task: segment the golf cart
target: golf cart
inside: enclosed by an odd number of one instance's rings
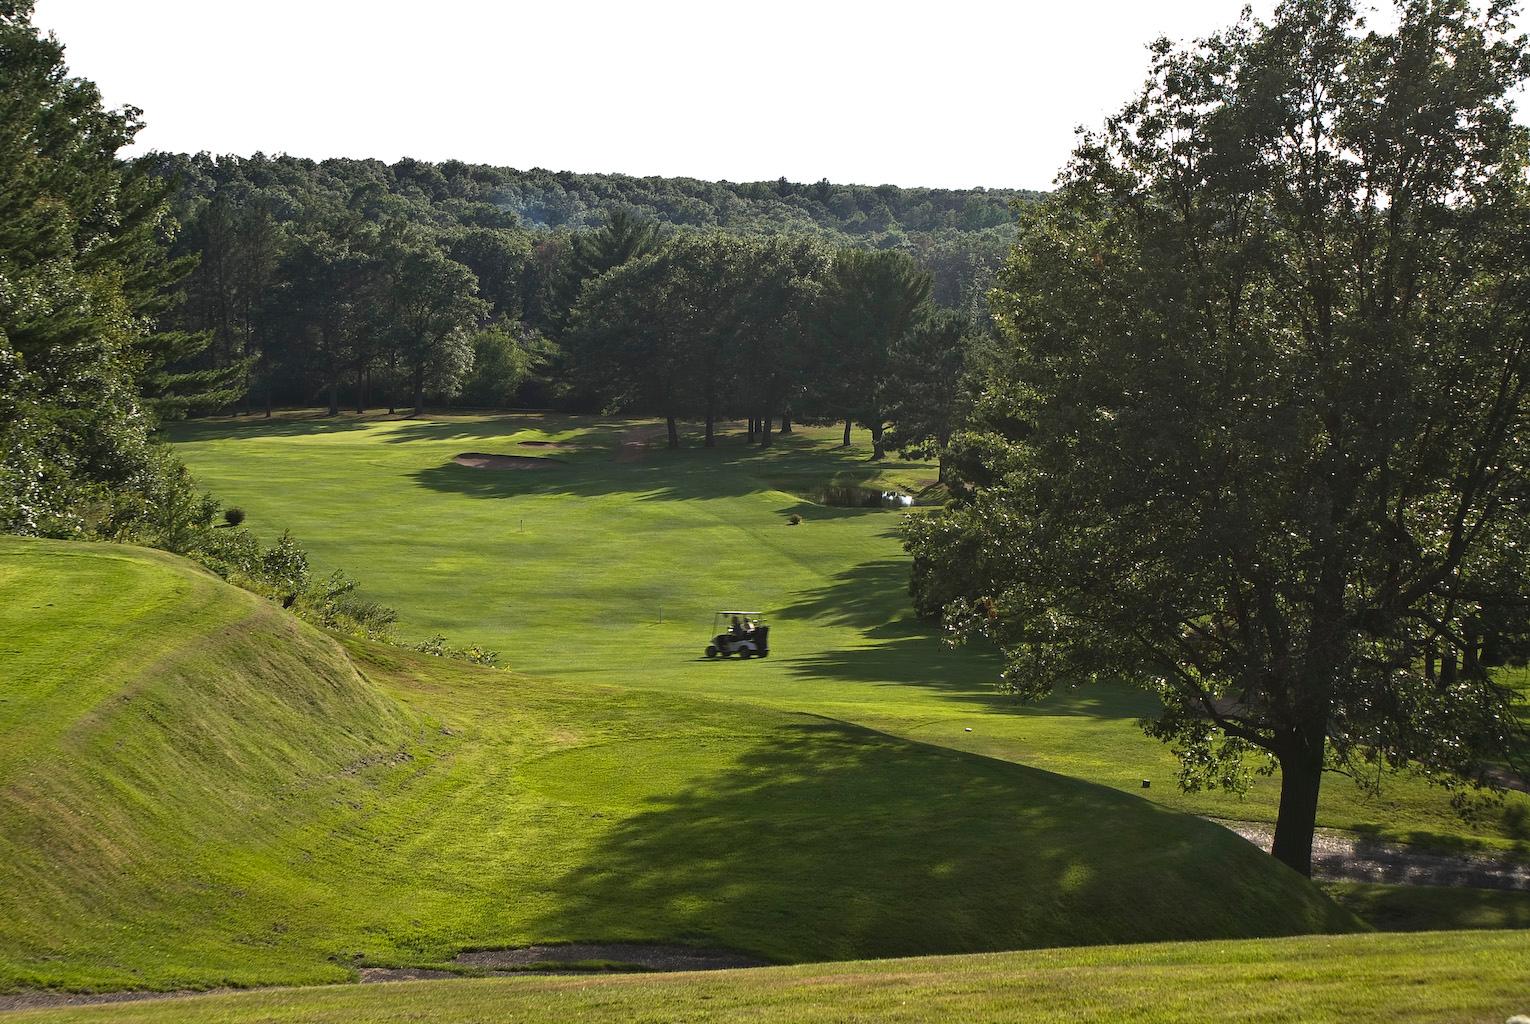
[[[720,655],[725,658],[737,654],[743,659],[768,656],[768,626],[764,624],[760,613],[741,611],[719,611],[714,614],[712,629],[713,639],[704,651],[707,658],[715,658]]]

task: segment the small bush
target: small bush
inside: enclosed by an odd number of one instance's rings
[[[223,515],[223,519],[226,525],[230,527],[237,528],[245,521],[246,515],[245,511],[241,508],[236,506],[232,506],[224,510]]]
[[[802,524],[802,515],[794,513],[788,517],[788,525],[794,526]]]
[[[498,660],[497,652],[473,644],[463,648],[454,648],[449,646],[444,635],[437,633],[427,640],[412,645],[413,649],[419,652],[437,657],[459,660],[490,667],[495,667]]]

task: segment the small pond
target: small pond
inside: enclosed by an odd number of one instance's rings
[[[812,496],[812,500],[825,506],[875,508],[904,508],[913,505],[913,497],[896,491],[854,486],[829,486]]]

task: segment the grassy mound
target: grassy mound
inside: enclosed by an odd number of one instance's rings
[[[985,754],[1104,784],[1183,810],[1225,818],[1274,821],[1280,781],[1261,777],[1244,800],[1222,793],[1179,794],[1174,756],[1135,725],[1152,707],[1140,690],[1101,687],[1065,694],[1040,707],[1021,708],[995,691],[996,663],[974,648],[951,651],[908,608],[908,561],[897,540],[898,510],[826,507],[803,498],[834,482],[921,491],[935,479],[934,465],[912,462],[867,463],[865,444],[840,449],[838,429],[800,428],[761,451],[725,429],[716,448],[663,449],[662,435],[634,449],[631,441],[655,434],[654,423],[581,417],[514,415],[418,419],[290,418],[193,422],[176,425],[177,452],[216,494],[249,510],[251,527],[275,535],[290,527],[325,569],[342,567],[360,576],[370,597],[395,606],[421,637],[437,632],[489,645],[517,670],[578,682],[638,686],[814,712],[924,742]],[[1514,792],[1501,804],[1485,803],[1464,821],[1440,790],[1412,777],[1390,780],[1378,797],[1334,776],[1325,783],[1319,823],[1397,840],[1480,844],[1523,855],[1530,838],[1530,797]],[[715,608],[763,609],[771,615],[773,655],[767,662],[716,664],[699,658]],[[485,473],[452,462],[461,451],[530,452],[527,442],[561,443],[557,473]]]
[[[406,1020],[420,1024],[518,1024],[678,1020],[713,1023],[1015,1021],[1051,1024],[1088,1020],[1176,1024],[1345,1022],[1349,1024],[1496,1024],[1530,1007],[1525,985],[1530,956],[1521,933],[1481,932],[1384,935],[1177,944],[900,960],[664,976],[457,980],[246,993],[25,1013],[18,1017],[41,1024],[112,1021],[133,1024],[372,1024]]]
[[[0,679],[13,680],[0,707],[8,740],[0,769],[0,987],[161,988],[346,980],[360,964],[440,966],[464,949],[563,941],[657,941],[729,948],[784,961],[1163,939],[1275,935],[1352,927],[1355,921],[1305,881],[1222,829],[1111,790],[1022,766],[909,741],[819,717],[642,690],[540,681],[365,643],[345,646],[177,559],[135,549],[0,539]]]

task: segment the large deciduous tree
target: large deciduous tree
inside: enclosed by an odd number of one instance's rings
[[[1514,123],[1509,97],[1527,76],[1526,45],[1510,35],[1507,7],[1443,0],[1399,3],[1395,30],[1366,31],[1348,0],[1290,0],[1266,24],[1251,19],[1186,50],[1158,44],[1146,89],[1077,150],[1053,199],[1029,215],[994,300],[1011,347],[1007,379],[985,392],[960,459],[972,496],[909,528],[919,597],[942,604],[953,629],[991,636],[1007,654],[1006,682],[1027,697],[1089,679],[1138,677],[1161,694],[1164,710],[1149,731],[1178,745],[1187,785],[1239,784],[1245,754],[1282,774],[1274,855],[1306,874],[1324,769],[1376,779],[1384,768],[1407,765],[1442,780],[1487,781],[1493,760],[1514,749],[1512,693],[1495,681],[1491,665],[1526,648],[1530,602],[1526,389],[1530,366],[1530,233],[1525,128]]]
[[[415,415],[423,414],[427,386],[448,397],[456,394],[472,365],[472,348],[467,334],[486,313],[489,306],[476,296],[477,284],[471,269],[447,257],[429,239],[414,240],[405,233],[392,236],[385,242],[384,265],[390,300],[389,315],[402,361],[408,371]]]
[[[891,354],[928,312],[932,277],[909,257],[899,252],[843,249],[835,257],[824,278],[817,311],[822,350],[810,399],[822,418],[837,415],[845,420],[847,445],[851,421],[858,422],[872,433],[874,460],[885,456],[884,433],[890,404]]]
[[[938,458],[940,482],[946,481],[950,442],[971,409],[976,381],[974,374],[977,351],[976,332],[966,314],[953,310],[939,310],[928,315],[894,346],[889,359],[890,386],[886,415],[891,425],[886,443],[911,457]]]
[[[649,254],[628,261],[586,284],[572,312],[571,350],[577,373],[592,390],[605,396],[611,408],[655,413],[666,418],[669,448],[679,448],[678,420],[695,413],[707,416],[710,428],[725,389],[731,386],[735,373],[724,357],[730,333],[723,314],[731,296],[718,282],[732,278],[737,256],[735,244],[727,238],[690,235],[674,237]]]

